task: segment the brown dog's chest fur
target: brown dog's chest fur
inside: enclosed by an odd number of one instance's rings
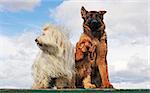
[[[76,51],[75,55],[76,63],[76,69],[78,73],[77,72],[76,79],[76,86],[79,87],[84,87],[83,82],[82,82],[84,79],[85,78],[89,75],[91,76],[91,83],[95,84],[97,88],[98,87],[100,86],[102,82],[101,80],[101,76],[100,76],[98,67],[96,63],[97,55],[99,54],[98,52],[99,48],[98,50],[99,47],[98,47],[100,43],[100,42],[101,41],[96,38],[92,38],[88,35],[85,33],[83,33],[80,38],[80,39],[76,45]],[[84,43],[85,44],[87,42],[91,42],[92,45],[91,48],[91,52],[89,53],[93,53],[93,54],[92,58],[88,57],[88,53],[85,54],[84,51],[88,51],[84,49],[81,49],[87,46],[85,45],[86,46],[82,46],[80,45]],[[104,32],[102,37],[99,39],[106,39],[106,35],[105,32]],[[95,48],[92,49],[92,46],[96,46],[95,47]]]

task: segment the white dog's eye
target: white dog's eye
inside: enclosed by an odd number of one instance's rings
[[[44,35],[45,35],[45,33],[41,34]]]

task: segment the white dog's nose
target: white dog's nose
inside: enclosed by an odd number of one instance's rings
[[[36,42],[38,46],[42,46],[42,45],[37,38],[36,40],[35,38],[35,42]]]
[[[38,42],[37,38],[36,40],[35,38],[35,42]]]

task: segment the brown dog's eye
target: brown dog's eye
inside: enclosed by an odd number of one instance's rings
[[[97,14],[94,16],[97,18],[100,16]]]
[[[85,20],[89,18],[89,16],[86,16]]]
[[[101,19],[100,15],[96,14],[95,17],[99,19]]]

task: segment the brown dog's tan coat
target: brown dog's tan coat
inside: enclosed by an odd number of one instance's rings
[[[84,31],[76,45],[76,51],[75,55],[76,63],[77,74],[76,81],[76,87],[92,88],[97,87],[107,88],[111,88],[114,87],[110,84],[108,75],[107,58],[106,60],[107,54],[107,39],[105,31],[105,25],[103,21],[103,15],[107,12],[105,11],[98,11],[100,12],[94,11],[89,11],[91,12],[86,11],[84,7],[81,8],[81,13],[83,20],[84,18],[83,28],[84,26]],[[94,26],[90,26],[92,25],[88,23],[93,17],[94,21],[98,19],[99,23],[98,25],[99,27],[97,28]],[[95,73],[94,74],[91,78],[91,73]],[[89,52],[91,48],[92,52]],[[92,81],[94,81],[94,84],[92,84]],[[91,54],[93,55],[89,57],[88,55],[92,55]],[[97,75],[97,71],[98,73],[100,75]],[[91,17],[91,19],[88,18]],[[96,28],[96,30],[92,30],[95,29]],[[97,68],[99,70],[96,70]],[[95,48],[92,47],[94,46]],[[93,70],[94,68],[95,70]],[[100,23],[100,26],[99,25]],[[97,76],[94,76],[95,75]]]

